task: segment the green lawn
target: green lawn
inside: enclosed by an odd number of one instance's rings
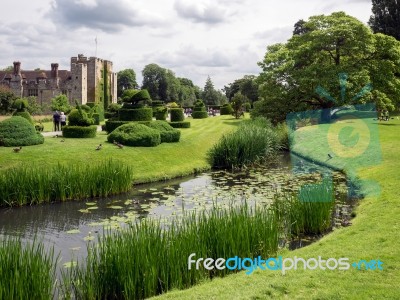
[[[90,139],[65,139],[65,142],[61,142],[62,138],[45,137],[45,143],[41,145],[25,147],[18,153],[14,153],[12,148],[0,147],[0,171],[4,171],[8,168],[24,164],[35,164],[45,167],[59,163],[66,164],[80,163],[85,164],[92,164],[110,158],[114,158],[132,166],[134,170],[134,183],[159,180],[186,175],[209,168],[209,164],[205,160],[207,151],[224,133],[234,129],[242,120],[236,120],[230,116],[222,116],[195,120],[191,119],[191,128],[181,130],[181,142],[168,144],[164,143],[156,147],[147,148],[143,147],[125,147],[121,149],[106,141],[107,136],[105,132],[98,133],[96,138]],[[103,144],[102,150],[98,151],[94,150],[100,143]],[[44,125],[49,127],[50,122]]]
[[[374,181],[380,185],[381,192],[361,200],[359,205],[356,209],[356,218],[352,220],[352,226],[338,229],[311,245],[294,251],[283,250],[280,254],[284,257],[302,257],[306,259],[321,256],[326,259],[331,257],[336,258],[347,257],[352,261],[379,259],[383,262],[384,271],[360,270],[351,269],[346,271],[314,270],[291,270],[284,276],[278,271],[257,271],[249,276],[242,273],[234,274],[222,279],[218,278],[204,283],[184,291],[172,291],[157,298],[166,299],[295,299],[400,299],[400,261],[399,257],[400,237],[400,201],[397,193],[399,188],[400,176],[400,161],[399,157],[400,141],[399,135],[400,129],[400,121],[396,119],[378,124],[380,141],[382,152],[382,161],[377,160],[375,166],[366,166],[356,169],[356,173],[361,179]],[[294,149],[300,154],[321,162],[341,167],[346,169],[356,167],[351,159],[340,160],[336,155],[333,159],[327,161],[327,149],[323,138],[325,135],[314,128],[308,127],[299,130],[296,134],[297,142]],[[374,155],[366,155],[364,159],[370,162],[374,159]],[[313,135],[309,132],[314,130]],[[328,129],[322,127],[323,131]]]

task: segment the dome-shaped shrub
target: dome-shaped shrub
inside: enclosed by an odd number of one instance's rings
[[[170,115],[171,122],[177,122],[184,121],[184,113],[182,108],[171,108],[170,111],[171,117]]]
[[[36,132],[35,128],[29,121],[22,117],[18,116],[14,116],[1,122],[0,123],[0,146],[5,146],[10,147],[35,145],[44,143],[44,137],[40,133]]]
[[[227,103],[223,105],[220,110],[220,115],[231,115],[234,111],[230,103]]]
[[[154,129],[158,130],[160,132],[161,142],[162,143],[168,143],[179,142],[181,133],[180,131],[175,129],[165,121],[154,121],[145,125],[147,126]]]
[[[160,132],[156,130],[142,124],[130,123],[116,128],[113,132],[108,135],[107,139],[111,144],[115,141],[121,144],[129,146],[134,146],[153,147],[158,145],[161,143]]]
[[[22,98],[18,98],[20,99],[15,100],[13,104],[11,106],[19,112],[27,111],[26,110],[29,105],[27,100]]]

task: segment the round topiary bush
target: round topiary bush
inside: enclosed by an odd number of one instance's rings
[[[166,120],[168,113],[168,111],[166,107],[164,106],[160,106],[156,107],[153,107],[153,114],[157,121],[158,120]]]
[[[115,141],[123,145],[131,146],[135,146],[152,147],[159,145],[161,142],[160,132],[145,125],[141,124],[133,123],[129,123],[116,128],[113,132],[108,135],[107,139],[111,144]]]
[[[92,108],[88,105],[84,104],[82,105],[81,106],[82,111],[83,110],[87,113],[89,113],[91,109]]]
[[[34,121],[33,119],[29,113],[30,112],[24,111],[17,111],[12,115],[14,116],[18,116],[22,117],[26,119],[33,125],[34,125]]]
[[[94,124],[94,120],[89,118],[87,114],[84,110],[79,111],[78,109],[73,109],[68,116],[68,125],[71,126],[89,126]]]
[[[13,104],[12,103],[12,107],[18,111],[19,112],[25,112],[29,105],[27,100],[22,98],[18,98],[20,99],[15,100]]]
[[[223,105],[220,110],[220,115],[231,115],[233,113],[233,109],[230,103],[227,103]]]
[[[125,109],[123,108],[118,111],[119,119],[121,121],[152,121],[153,113],[153,112],[152,108],[148,107],[143,107],[145,108],[133,109]]]
[[[160,132],[161,142],[162,144],[163,142],[168,143],[179,142],[181,133],[180,131],[175,129],[171,126],[165,121],[153,121],[146,125],[151,128],[158,130]]]
[[[184,121],[184,113],[182,108],[171,108],[170,110],[171,118],[171,122],[177,122]]]
[[[25,146],[43,144],[44,142],[44,137],[40,133],[36,132],[35,127],[26,119],[22,117],[18,116],[14,116],[1,122],[0,123],[0,146],[12,147],[19,146]]]
[[[97,126],[73,126],[67,125],[69,126],[64,126],[62,130],[63,134],[63,137],[72,138],[94,138],[96,135],[97,130]]]
[[[195,119],[203,119],[208,117],[208,115],[207,111],[193,111],[192,114],[192,118]]]

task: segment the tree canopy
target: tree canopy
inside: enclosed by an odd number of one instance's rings
[[[202,98],[205,104],[208,105],[220,105],[225,100],[222,93],[218,91],[214,88],[214,85],[210,77],[211,76],[208,76],[202,93]]]
[[[8,86],[0,85],[0,113],[4,114],[8,113],[12,111],[12,107],[13,103],[17,98],[13,93],[10,88],[6,87]]]
[[[229,101],[230,101],[237,92],[241,92],[242,95],[246,96],[246,97],[250,103],[252,103],[258,100],[258,85],[256,79],[257,77],[253,75],[245,75],[244,77],[240,79],[236,79],[233,83],[231,83],[226,86],[224,86],[224,91]]]
[[[133,69],[124,69],[126,70],[122,70],[117,73],[117,93],[119,97],[121,96],[124,90],[131,89],[137,89],[138,85],[136,81],[136,74]]]
[[[323,15],[310,17],[302,26],[307,29],[298,34],[294,34],[287,43],[268,46],[263,62],[259,62],[262,72],[257,80],[259,84],[259,94],[262,100],[255,105],[254,115],[265,115],[275,121],[284,120],[288,112],[312,109],[326,109],[347,104],[359,104],[369,102],[376,102],[379,108],[385,108],[392,110],[396,101],[400,98],[400,43],[393,38],[382,34],[373,34],[369,28],[356,19],[340,11],[327,16]]]
[[[372,11],[373,15],[370,17],[369,24],[375,33],[381,33],[392,36],[400,41],[400,0],[372,0]]]

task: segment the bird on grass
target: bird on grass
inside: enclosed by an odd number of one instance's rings
[[[333,156],[329,153],[326,155],[328,156],[328,160],[333,158]]]
[[[124,146],[123,145],[119,143],[114,140],[113,143],[115,145],[119,148],[122,149]]]
[[[16,153],[19,153],[21,151],[22,147],[22,146],[14,148],[13,147],[13,151]]]
[[[54,137],[53,135],[53,138],[58,138],[59,137],[57,133]]]
[[[65,139],[61,139],[60,142],[65,142]]]
[[[102,144],[99,144],[96,148],[95,150],[101,150],[102,148]]]

